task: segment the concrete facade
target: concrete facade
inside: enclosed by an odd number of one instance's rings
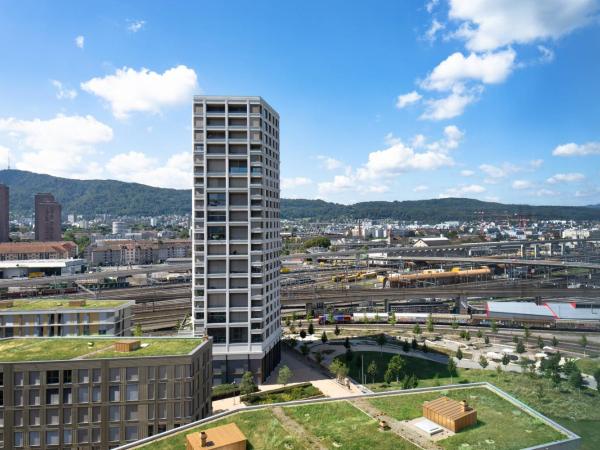
[[[9,224],[9,187],[3,184],[0,184],[0,242],[8,242],[10,229]]]
[[[52,194],[48,193],[37,193],[34,200],[35,206],[35,241],[60,241],[62,237],[61,218],[62,209],[60,204],[55,200]]]
[[[260,97],[195,96],[193,104],[193,151],[194,173],[193,204],[193,311],[194,334],[212,336],[214,345],[214,384],[240,380],[244,372],[250,370],[261,383],[280,360],[280,254],[279,117],[276,111]]]

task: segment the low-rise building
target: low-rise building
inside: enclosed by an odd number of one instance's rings
[[[190,338],[143,338],[139,340],[122,342],[116,338],[22,338],[0,339],[0,425],[0,447],[7,449],[64,449],[69,448],[106,450],[204,418],[211,414],[212,341],[206,339]]]
[[[60,259],[68,259],[77,257],[78,246],[74,242],[66,241],[56,241],[52,242],[6,242],[0,243],[0,261],[19,260],[37,260]]]
[[[30,278],[48,276],[71,275],[85,272],[86,261],[82,259],[48,259],[36,260],[30,259],[28,260],[8,260],[0,261],[0,278],[4,279],[29,277]]]
[[[113,240],[97,241],[93,244],[89,246],[86,252],[86,258],[90,264],[107,266],[116,265],[127,265],[154,264],[166,261],[169,258],[191,258],[191,240],[187,239],[172,239],[170,240]]]
[[[118,300],[89,300],[47,299],[35,300],[6,300],[0,301],[0,338],[19,337],[87,336],[92,335],[125,336],[131,336],[131,309],[135,302]]]

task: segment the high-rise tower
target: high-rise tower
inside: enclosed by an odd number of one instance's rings
[[[215,384],[240,380],[246,370],[252,371],[261,383],[280,360],[280,252],[279,117],[277,112],[260,97],[195,96],[193,107],[194,178],[193,195],[193,322],[195,335],[207,335],[213,337],[213,368]]]
[[[0,184],[0,242],[8,242],[9,240],[9,187],[3,184]]]
[[[61,220],[61,206],[54,198],[52,194],[48,193],[39,193],[35,195],[35,241],[59,241],[62,239]]]

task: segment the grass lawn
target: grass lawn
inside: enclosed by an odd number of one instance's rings
[[[346,401],[319,404],[284,407],[285,413],[303,426],[306,430],[319,438],[327,448],[335,449],[354,450],[374,449],[383,450],[412,450],[417,448],[390,431],[383,432],[378,430],[378,425],[376,421]]]
[[[245,398],[244,403],[248,405],[257,405],[284,402],[312,398],[322,397],[323,393],[317,388],[310,384],[295,386],[289,386],[281,390],[277,389],[274,393],[269,391],[252,394]]]
[[[600,369],[600,358],[582,358],[577,360],[576,359],[576,364],[582,372],[586,374],[593,375],[596,370]]]
[[[377,368],[377,372],[374,378],[374,382],[383,382],[386,369],[391,358],[396,355],[390,353],[375,351],[365,352],[361,351],[353,352],[353,359],[349,366],[349,373],[352,378],[360,382],[361,380],[361,364],[364,369],[364,373],[366,382],[373,382],[373,378],[367,374],[367,369],[371,362],[375,361]],[[424,378],[424,379],[433,378],[437,375],[440,378],[449,377],[449,373],[445,364],[438,363],[420,358],[402,355],[400,355],[405,362],[405,368],[404,373],[408,375],[415,374],[419,379]],[[338,358],[345,362],[345,356],[342,355]]]
[[[440,392],[370,399],[371,403],[385,413],[399,420],[408,420],[422,416],[422,402],[438,398],[443,395],[456,400],[466,399],[477,411],[478,419],[477,425],[467,428],[451,437],[438,442],[442,447],[449,450],[466,448],[475,449],[497,448],[505,450],[518,449],[546,443],[564,438],[562,434],[542,422],[519,409],[486,388],[472,388],[468,389],[457,389]]]
[[[3,308],[4,311],[20,311],[43,310],[77,309],[110,308],[114,308],[127,303],[127,301],[113,300],[95,300],[85,299],[85,305],[81,306],[69,306],[69,302],[76,299],[31,299],[29,300],[14,300],[13,303],[14,306],[9,308]]]
[[[183,432],[162,440],[154,442],[143,447],[148,450],[178,450],[185,449],[186,445],[185,438],[187,434],[230,423],[235,422],[248,439],[247,450],[269,450],[274,449],[303,450],[307,449],[305,445],[287,432],[280,423],[269,410],[258,410],[256,411],[244,412]]]

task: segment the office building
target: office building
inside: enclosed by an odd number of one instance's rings
[[[22,338],[0,339],[0,414],[0,447],[7,449],[109,449],[201,419],[211,415],[211,340],[186,338],[145,338],[124,341],[114,338]]]
[[[10,225],[9,224],[9,187],[3,184],[0,184],[0,242],[8,242],[9,240]]]
[[[62,237],[61,222],[61,206],[54,198],[52,194],[48,193],[39,193],[35,195],[35,241],[60,241]]]
[[[33,299],[22,300],[0,300],[0,338],[17,337],[89,336],[94,335],[117,336],[131,336],[131,311],[134,301],[114,300],[62,299],[58,300],[52,299],[37,300]]]
[[[261,383],[280,361],[280,294],[279,290],[280,256],[279,116],[276,111],[260,97],[239,97],[195,96],[193,105],[194,177],[193,202],[193,311],[194,333],[198,336],[208,335],[213,338],[213,384],[239,381],[245,371],[250,370]]]

